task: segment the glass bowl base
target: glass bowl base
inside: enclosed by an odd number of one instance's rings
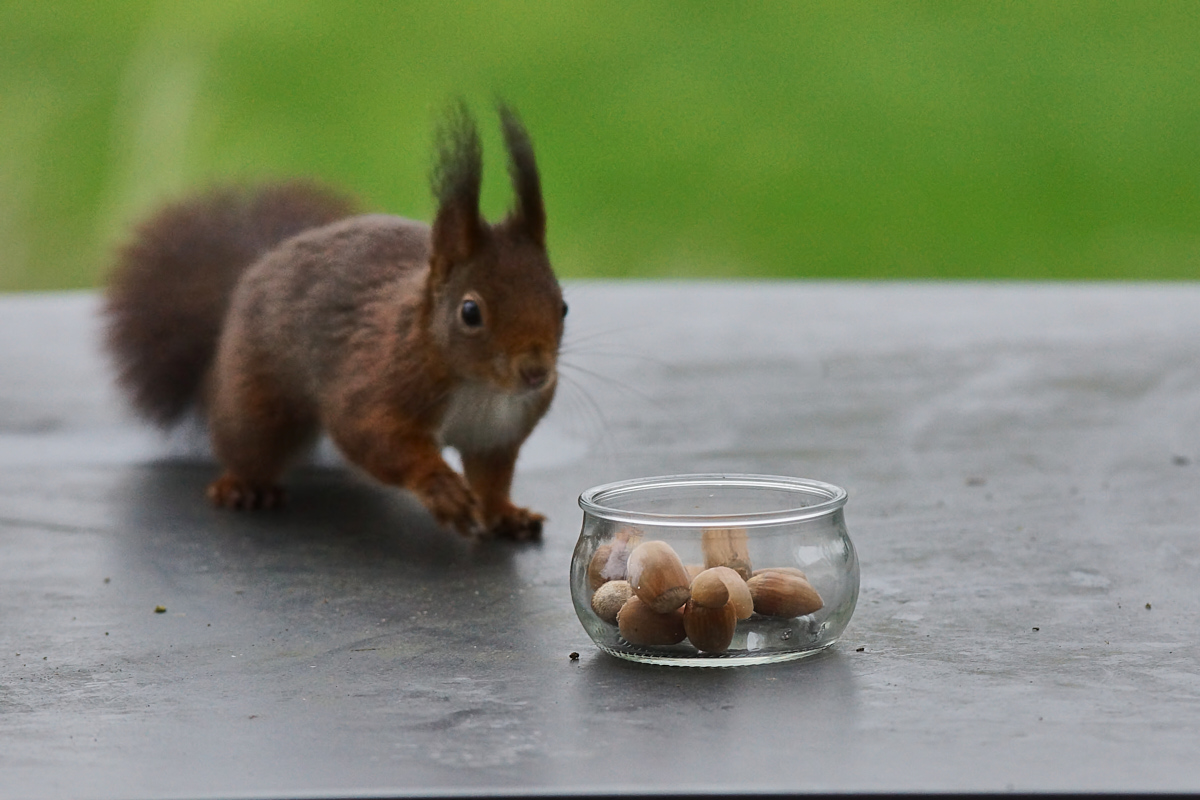
[[[838,640],[834,639],[817,646],[805,649],[781,652],[757,653],[742,651],[717,654],[680,654],[676,655],[653,651],[635,652],[613,648],[597,642],[597,647],[604,652],[615,657],[634,662],[663,666],[705,668],[724,668],[779,663],[801,659],[821,653]]]

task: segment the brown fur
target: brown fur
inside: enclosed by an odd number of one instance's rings
[[[501,109],[517,200],[515,209],[501,224],[487,225],[477,210],[482,166],[478,136],[469,115],[459,106],[443,130],[432,185],[440,206],[432,227],[395,217],[368,214],[310,228],[305,215],[295,217],[297,233],[263,247],[243,270],[234,264],[248,253],[246,228],[261,222],[240,217],[230,225],[232,202],[210,200],[177,206],[153,218],[126,253],[109,294],[110,343],[138,409],[159,422],[173,421],[192,401],[205,410],[215,452],[227,471],[208,491],[217,505],[253,508],[281,503],[280,476],[323,428],[349,460],[380,481],[412,490],[439,521],[471,534],[487,530],[517,539],[540,536],[542,517],[510,503],[509,491],[518,450],[552,401],[565,305],[544,248],[544,213],[529,139],[512,111]],[[155,353],[154,336],[177,325],[193,351],[186,360]],[[204,302],[198,311],[159,287],[165,284],[188,285]],[[443,461],[440,449],[448,443],[462,452],[466,482]],[[315,189],[305,189],[317,208],[331,195]],[[219,242],[221,225],[228,224],[231,243]],[[167,259],[159,254],[183,247],[186,254]],[[139,367],[152,356],[168,367]],[[163,278],[159,269],[177,270],[188,274]],[[220,269],[200,272],[218,256]],[[184,245],[170,235],[177,224]],[[463,311],[468,300],[479,314]]]
[[[137,227],[133,239],[122,249],[106,295],[107,343],[117,365],[119,381],[140,413],[163,427],[176,423],[199,398],[203,378],[212,359],[231,292],[241,272],[266,251],[296,233],[349,216],[354,206],[348,199],[310,183],[299,181],[264,187],[253,193],[238,189],[223,189],[165,207]]]

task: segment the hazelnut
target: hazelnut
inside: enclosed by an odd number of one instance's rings
[[[805,579],[786,573],[769,571],[753,577],[747,583],[753,599],[755,612],[766,616],[787,617],[795,617],[812,613],[823,606],[823,602],[816,590]]]
[[[793,567],[769,567],[753,570],[753,577],[768,572],[775,572],[793,575],[803,579],[807,580],[806,574],[800,569]]]
[[[729,570],[723,567],[705,570],[693,578],[690,588],[692,602],[699,606],[709,608],[719,608],[727,604],[730,598],[730,593],[724,579],[718,569]],[[738,581],[742,580],[734,572],[734,576]]]
[[[688,639],[698,650],[710,653],[720,653],[726,651],[732,641],[736,626],[736,612],[731,604],[726,604],[716,608],[701,606],[693,600],[686,604],[683,614],[683,626]]]
[[[602,576],[602,572],[607,563],[614,546],[610,544],[603,544],[598,547],[589,562],[587,572],[589,587],[594,591],[598,590],[608,579]]]
[[[749,618],[753,614],[754,605],[750,590],[747,584],[736,571],[728,567],[715,567],[708,571],[719,575],[724,582],[729,594],[729,603],[734,607],[737,619],[741,620]]]
[[[634,528],[623,528],[617,532],[611,542],[599,546],[588,564],[588,582],[593,591],[605,582],[612,580],[621,580],[626,578],[627,561],[631,552],[641,541],[642,533]]]
[[[725,566],[732,568],[745,580],[751,578],[751,564],[748,551],[748,537],[745,528],[705,529],[702,533],[701,545],[706,568]]]
[[[600,619],[610,624],[615,624],[620,610],[633,594],[631,585],[627,581],[621,580],[607,581],[595,591],[591,601],[591,607]]]
[[[683,624],[683,612],[677,608],[664,614],[656,613],[636,596],[632,596],[621,608],[617,617],[617,623],[622,637],[631,644],[646,646],[673,645],[682,642],[686,635]]]
[[[655,612],[664,613],[678,608],[684,604],[690,596],[688,575],[675,551],[667,543],[660,541],[647,541],[637,546],[629,556],[627,567],[627,578],[633,588],[634,593]]]

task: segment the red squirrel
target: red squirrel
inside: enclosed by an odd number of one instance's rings
[[[469,535],[489,534],[519,540],[540,538],[544,516],[512,504],[509,493],[519,449],[551,404],[557,384],[557,360],[567,308],[546,251],[544,208],[532,143],[516,112],[502,105],[499,112],[516,202],[506,219],[491,225],[480,216],[482,149],[474,121],[462,104],[452,109],[440,130],[431,182],[438,208],[432,225],[381,214],[354,215],[353,203],[331,191],[303,181],[270,186],[255,191],[221,190],[165,208],[142,223],[119,256],[106,296],[107,344],[118,367],[118,380],[142,415],[166,428],[196,407],[206,420],[214,452],[225,471],[207,490],[216,506],[244,509],[274,507],[283,501],[282,473],[325,431],[347,460],[383,483],[411,490],[438,522]],[[445,445],[461,453],[463,476],[452,469],[440,454]]]

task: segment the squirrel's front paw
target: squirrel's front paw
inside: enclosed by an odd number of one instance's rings
[[[434,472],[412,489],[438,523],[455,529],[465,536],[477,537],[486,532],[479,501],[460,476],[451,470]]]
[[[271,509],[281,508],[284,503],[285,497],[283,488],[274,484],[256,484],[244,481],[226,473],[208,486],[207,493],[208,498],[215,506],[240,510]]]
[[[495,537],[517,541],[537,541],[541,539],[543,525],[545,517],[528,509],[510,504],[489,520],[489,530]]]

